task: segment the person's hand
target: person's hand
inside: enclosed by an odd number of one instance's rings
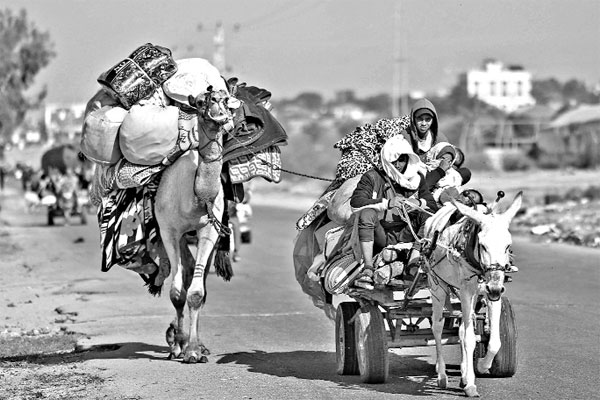
[[[439,165],[439,167],[443,169],[445,171],[447,171],[452,165],[451,161],[445,159],[441,159]]]
[[[397,208],[401,207],[403,203],[406,199],[402,196],[395,196],[389,201],[388,206],[390,209]]]
[[[410,198],[405,200],[406,203],[416,206],[420,206],[420,203],[418,199],[412,197]]]

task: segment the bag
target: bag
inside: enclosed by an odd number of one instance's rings
[[[97,164],[112,165],[116,163],[122,156],[118,142],[118,131],[128,111],[117,105],[119,104],[103,90],[99,90],[96,95],[87,103],[82,130],[82,137],[80,143],[80,150],[86,157]]]
[[[169,49],[149,43],[139,47],[124,60],[99,76],[98,81],[105,89],[127,109],[131,107],[140,100],[150,97],[163,83],[177,72],[177,65],[173,58]]]
[[[227,86],[225,81],[216,67],[206,60],[201,58],[190,58],[176,61],[177,65],[177,72],[165,82],[163,84],[163,89],[166,95],[173,100],[185,105],[190,106],[188,99],[189,95],[196,97],[200,94],[206,93],[209,86],[212,86],[214,91],[223,90],[228,92]]]
[[[120,149],[125,159],[134,164],[147,165],[156,165],[161,163],[164,158],[173,148],[176,144],[179,132],[178,128],[179,108],[174,106],[163,107],[148,105],[143,106],[135,105],[129,110],[122,123],[119,133],[119,143]]]
[[[338,188],[327,207],[327,214],[330,219],[340,225],[345,224],[352,214],[352,208],[350,204],[351,197],[359,182],[362,176],[359,175],[348,179]]]

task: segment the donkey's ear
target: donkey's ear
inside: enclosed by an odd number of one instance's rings
[[[515,197],[512,203],[502,214],[503,217],[509,222],[512,220],[519,210],[521,208],[523,192],[519,191],[517,195]]]
[[[483,221],[483,214],[476,210],[461,203],[456,201],[455,199],[451,199],[451,202],[458,210],[460,212],[464,215],[474,220],[480,225]]]

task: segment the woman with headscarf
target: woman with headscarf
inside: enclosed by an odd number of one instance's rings
[[[363,174],[352,195],[350,204],[358,220],[358,235],[364,263],[366,269],[373,269],[373,252],[378,252],[385,247],[392,244],[413,242],[414,238],[410,228],[401,218],[398,210],[405,202],[433,212],[438,209],[421,170],[419,157],[414,153],[409,142],[403,136],[399,135],[387,140],[381,151],[381,159],[383,170],[372,169]],[[429,215],[417,208],[408,213],[413,231],[421,237],[425,221]],[[411,260],[418,256],[418,251],[412,251]]]
[[[447,138],[443,133],[439,132],[439,124],[437,112],[433,104],[427,99],[423,98],[415,102],[410,113],[410,124],[408,128],[402,131],[403,136],[409,141],[413,151],[418,155],[422,162],[426,162],[427,156],[431,149],[439,142],[448,142]]]

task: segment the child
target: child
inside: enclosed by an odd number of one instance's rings
[[[442,204],[448,201],[452,198],[457,199],[459,195],[459,188],[470,180],[471,174],[470,170],[461,166],[464,161],[464,155],[461,150],[457,154],[457,148],[446,142],[441,142],[432,147],[426,163],[428,171],[426,179],[434,198],[438,204]],[[459,153],[459,167],[455,163],[457,157]]]

